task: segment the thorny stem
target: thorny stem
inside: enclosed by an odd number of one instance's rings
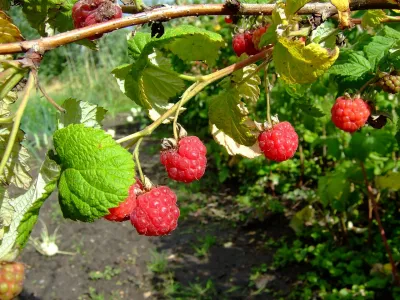
[[[391,249],[387,241],[387,240],[383,226],[380,217],[376,200],[371,186],[368,180],[368,179],[364,163],[361,161],[360,163],[365,183],[368,192],[368,196],[372,203],[372,208],[374,212],[376,221],[377,221],[381,237],[388,255],[392,270],[392,274],[395,285],[399,285],[400,284],[399,280],[395,263],[392,254]]]
[[[273,48],[269,48],[257,54],[237,63],[231,65],[225,68],[208,75],[202,76],[202,80],[189,87],[190,91],[186,95],[186,97],[181,99],[180,101],[176,103],[168,110],[154,122],[142,130],[117,140],[117,143],[122,143],[127,141],[131,141],[130,145],[135,144],[139,138],[149,135],[165,120],[173,115],[177,111],[178,107],[183,105],[186,103],[197,94],[207,86],[212,83],[230,74],[235,71],[243,68],[262,59],[268,59],[271,57]]]
[[[272,125],[272,123],[270,111],[271,111],[270,106],[270,84],[268,76],[268,69],[269,65],[268,64],[265,66],[264,75],[264,86],[266,95],[267,109],[266,116],[267,114],[267,120],[270,126]]]
[[[33,72],[30,72],[28,80],[20,106],[15,114],[13,126],[9,136],[8,142],[1,161],[0,164],[0,176],[3,174],[5,166],[12,151],[18,132],[20,123],[25,109],[28,102],[30,93],[34,85],[34,76]]]
[[[1,44],[0,47],[0,54],[8,54],[25,52],[30,49],[34,49],[42,53],[54,48],[80,40],[91,37],[97,34],[101,34],[113,31],[118,29],[147,23],[157,21],[167,21],[173,19],[192,16],[213,15],[229,15],[233,14],[246,15],[271,15],[275,8],[275,4],[251,4],[241,3],[237,9],[233,9],[224,4],[202,4],[165,6],[160,8],[156,8],[137,13],[138,9],[135,5],[123,7],[124,13],[135,12],[134,15],[115,20],[111,20],[103,23],[89,26],[80,29],[76,29],[49,37],[34,40]],[[350,5],[350,11],[372,9],[398,9],[398,5],[381,0],[351,0]],[[323,13],[328,16],[334,16],[337,12],[337,8],[330,3],[308,3],[297,12],[299,15],[306,15],[316,13]]]
[[[139,171],[140,178],[143,184],[145,182],[143,172],[140,164],[139,155],[139,148],[141,143],[143,139],[144,138],[140,138],[138,141],[134,151],[134,155],[138,171]]]

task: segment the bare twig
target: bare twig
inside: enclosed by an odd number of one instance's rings
[[[195,4],[191,5],[168,6],[138,13],[131,16],[94,25],[79,29],[69,31],[49,37],[34,40],[2,44],[0,46],[0,54],[8,54],[25,52],[32,48],[41,53],[57,47],[100,34],[110,32],[118,29],[135,25],[143,24],[154,21],[167,21],[173,19],[192,16],[213,15],[228,15],[232,14],[247,15],[271,15],[276,4],[241,4],[239,11],[235,11],[223,4]],[[372,0],[368,1],[362,0],[353,0],[350,4],[350,10],[383,9],[399,9],[398,5],[389,3],[385,0]],[[326,15],[331,16],[337,13],[337,8],[330,3],[308,3],[296,13],[303,15],[318,13],[323,13]],[[127,13],[131,10],[136,13],[137,9],[135,6],[124,6],[123,11]]]

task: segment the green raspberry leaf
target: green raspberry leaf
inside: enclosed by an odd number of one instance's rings
[[[255,104],[258,100],[260,96],[260,90],[259,85],[261,84],[261,80],[258,74],[255,72],[258,66],[255,64],[247,66],[240,70],[234,72],[230,78],[226,80],[238,91],[240,97],[251,103]]]
[[[134,165],[131,154],[112,139],[110,135],[106,134],[103,130],[85,127],[83,124],[71,125],[56,131],[54,135],[54,146],[62,169],[60,179],[58,184],[59,192],[59,202],[65,218],[87,222],[91,222],[108,214],[108,209],[119,205],[128,195],[128,190],[134,181]]]
[[[1,207],[2,215],[0,216],[2,220],[6,220],[4,233],[0,242],[0,261],[13,261],[19,254],[22,249],[25,245],[34,226],[38,218],[39,210],[43,203],[50,195],[56,187],[56,183],[60,174],[60,167],[52,160],[47,156],[40,169],[37,180],[35,182],[26,193],[14,199],[10,199],[6,197],[2,200]],[[7,213],[4,211],[6,207]],[[11,222],[7,221],[11,218]]]
[[[363,16],[361,22],[361,24],[363,28],[372,27],[372,28],[376,27],[381,24],[382,21],[387,19],[386,13],[382,10],[367,10]]]
[[[349,147],[347,148],[346,155],[350,158],[357,159],[361,161],[365,161],[371,153],[376,153],[383,156],[388,154],[392,152],[396,143],[395,137],[389,132],[373,130],[368,134],[365,129],[364,131],[354,133],[352,136]]]
[[[171,28],[167,28],[163,36],[159,38],[151,38],[149,33],[146,38],[145,34],[136,34],[133,38],[128,41],[128,50],[131,57],[140,60],[147,60],[147,56],[152,53],[156,49],[165,49],[170,51],[175,54],[183,60],[190,61],[200,60],[205,61],[210,65],[214,64],[219,55],[218,50],[225,45],[223,38],[219,34],[197,27],[189,25],[180,25],[182,26]]]
[[[318,182],[318,189],[317,193],[321,202],[325,207],[329,205],[334,209],[341,211],[345,211],[347,202],[350,195],[350,190],[351,184],[347,177],[345,172],[339,170],[320,178]]]
[[[306,46],[301,41],[291,40],[284,37],[279,37],[278,42],[275,46],[273,52],[273,57],[277,73],[281,76],[282,79],[288,83],[299,83],[301,84],[314,82],[319,77],[324,74],[326,70],[330,68],[337,58],[339,54],[338,46],[333,50],[326,49],[315,43],[311,43]]]
[[[379,63],[388,53],[391,48],[396,44],[396,40],[392,38],[377,35],[372,37],[371,42],[364,46],[364,52],[373,69],[375,69]]]
[[[98,128],[103,128],[101,123],[105,116],[107,110],[102,107],[85,102],[70,98],[70,99],[65,100],[62,106],[66,111],[65,113],[61,113],[58,123],[58,129],[61,129],[71,124],[83,124],[87,127]]]
[[[286,21],[285,8],[284,4],[282,3],[277,3],[273,11],[271,16],[272,18],[272,23],[270,23],[268,28],[266,32],[262,35],[259,45],[260,49],[261,48],[270,44],[275,44],[277,40],[277,36],[276,32],[277,26],[281,24]]]
[[[359,77],[367,72],[371,70],[371,65],[369,61],[365,58],[361,52],[349,51],[342,51],[338,59],[333,66],[329,69],[328,73],[338,75],[342,77],[350,77],[355,78]]]
[[[185,86],[184,82],[175,72],[171,70],[172,66],[168,60],[157,53],[149,55],[148,61],[141,69],[140,62],[129,65],[124,65],[113,70],[113,74],[117,79],[123,92],[131,99],[140,106],[149,110],[153,108],[162,113],[168,105],[168,100],[178,94]]]
[[[209,121],[239,144],[246,146],[250,146],[254,145],[256,138],[246,123],[248,112],[243,102],[240,101],[239,93],[234,89],[227,89],[229,90],[224,90],[210,99],[209,110]]]

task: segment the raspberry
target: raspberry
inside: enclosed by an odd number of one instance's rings
[[[291,124],[288,122],[280,122],[272,127],[271,129],[268,129],[261,133],[258,138],[259,147],[263,152],[266,158],[279,162],[287,160],[293,157],[297,149],[298,145],[298,136]]]
[[[255,48],[255,47],[252,40],[253,34],[251,31],[247,31],[244,33],[240,33],[235,35],[232,42],[233,48],[237,56],[240,57],[244,52],[248,55],[253,55],[258,53],[260,51]]]
[[[246,43],[243,32],[234,36],[232,42],[233,49],[237,56],[239,57],[244,53],[246,52]]]
[[[173,148],[162,151],[160,155],[160,161],[165,167],[169,177],[174,180],[182,182],[189,183],[195,180],[199,180],[204,174],[206,167],[207,160],[206,157],[207,149],[197,136],[189,136],[179,139],[178,146]]]
[[[332,121],[335,125],[337,127],[347,132],[355,132],[365,124],[367,120],[370,115],[370,108],[368,104],[359,98],[351,99],[345,96],[342,96],[337,99],[331,110],[331,115]]]
[[[254,30],[252,38],[252,42],[253,42],[255,48],[259,50],[261,50],[261,47],[260,49],[259,44],[261,40],[262,35],[266,32],[269,26],[270,25],[265,25],[267,26],[260,27]]]
[[[400,92],[400,75],[398,75],[396,71],[395,71],[385,75],[377,82],[377,85],[383,89],[386,92],[394,94]]]
[[[225,23],[230,24],[233,22],[233,18],[232,20],[231,16],[227,16],[224,18],[225,22]]]
[[[0,300],[7,300],[12,299],[22,292],[23,287],[24,275],[24,269],[25,269],[23,264],[18,262],[2,262],[0,265]]]
[[[253,32],[251,31],[247,31],[244,33],[244,37],[246,45],[246,53],[249,55],[254,55],[260,52],[260,51],[255,48],[255,44],[253,42]]]
[[[141,183],[137,178],[135,184],[132,185],[129,190],[129,194],[125,201],[119,204],[119,206],[114,208],[110,208],[109,211],[110,213],[104,217],[106,219],[110,221],[120,222],[124,221],[129,220],[131,212],[133,211],[136,206],[136,195],[142,191],[143,187]]]
[[[122,17],[122,11],[119,5],[115,4],[112,0],[80,0],[73,5],[72,12],[72,16],[74,23],[74,28],[80,28],[99,23],[102,23],[113,19],[117,19]],[[102,33],[91,38],[90,39],[100,38],[102,35]]]
[[[165,235],[176,229],[180,212],[178,207],[176,204],[177,198],[174,192],[166,186],[160,186],[152,189],[142,194],[137,197],[137,206],[130,215],[130,219],[132,224],[140,235],[153,236],[160,236]]]

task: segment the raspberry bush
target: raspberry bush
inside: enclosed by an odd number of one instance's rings
[[[76,2],[51,3],[35,0],[18,2],[4,1],[0,4],[3,30],[0,34],[0,95],[0,299],[9,299],[20,293],[23,280],[23,265],[15,262],[26,245],[44,201],[56,190],[64,218],[85,222],[93,222],[102,218],[118,222],[130,220],[139,235],[162,236],[178,231],[179,197],[169,186],[172,180],[187,184],[194,182],[202,186],[209,175],[220,181],[240,181],[237,206],[250,214],[237,219],[264,217],[266,208],[290,216],[292,227],[300,241],[291,249],[303,254],[279,251],[276,264],[280,266],[291,262],[293,257],[320,270],[306,274],[299,282],[306,287],[299,297],[334,297],[345,292],[356,295],[364,284],[369,291],[387,290],[395,299],[398,283],[397,266],[400,258],[394,238],[398,231],[398,193],[400,189],[398,168],[400,133],[398,89],[400,84],[398,73],[400,34],[397,30],[397,5],[385,1],[370,3],[363,1],[319,3],[320,13],[315,13],[315,3],[288,1],[269,6],[228,1],[226,4],[147,7],[140,1],[121,6],[109,0],[83,0]],[[80,52],[98,48],[99,41],[106,33],[135,25],[134,31],[128,31],[126,44],[129,60],[110,71],[124,94],[148,115],[149,125],[125,136],[113,137],[102,128],[107,109],[81,99],[69,98],[57,103],[45,92],[40,75],[43,59],[56,48],[72,43],[80,44]],[[54,133],[36,178],[31,178],[26,138],[36,133],[22,130],[30,95],[35,86],[58,112]],[[329,245],[324,251],[333,255],[332,248],[345,246],[357,251],[367,242],[373,254],[356,266],[364,272],[379,264],[389,265],[391,278],[383,273],[379,281],[368,271],[356,283],[339,277],[350,270],[341,268],[349,262],[337,261],[328,270],[316,248]],[[152,185],[141,169],[142,140],[149,138],[163,124],[169,132],[160,150],[160,164],[168,176],[165,185]],[[26,20],[42,37],[37,40],[27,40],[7,13],[12,5],[21,5]],[[171,20],[179,17],[210,15],[215,13],[228,15],[212,19],[213,25]],[[189,136],[182,136],[178,120],[189,130]],[[328,274],[326,280],[315,280],[315,274]],[[335,292],[334,282],[344,287]],[[305,235],[304,243],[315,243],[301,249]],[[350,12],[360,10],[356,18]],[[395,228],[385,232],[386,225]]]

